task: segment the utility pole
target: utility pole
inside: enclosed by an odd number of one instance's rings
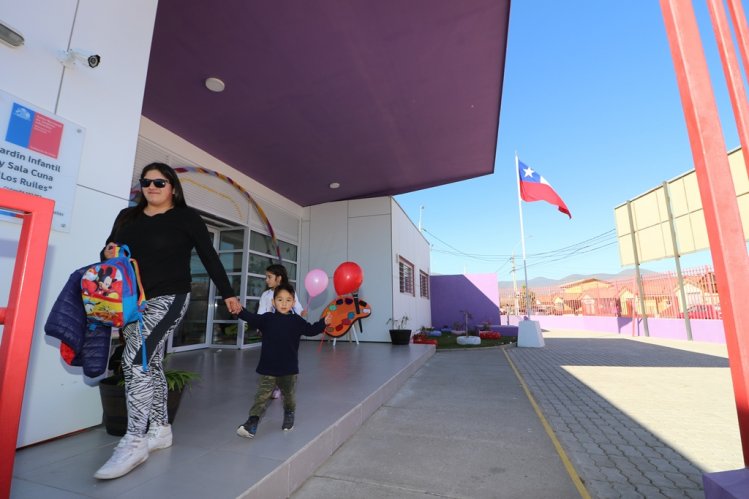
[[[512,266],[513,292],[514,292],[514,311],[516,316],[520,315],[519,314],[518,292],[516,278],[515,256],[513,252],[512,258],[511,256]]]
[[[419,214],[418,229],[421,234],[422,231],[422,216],[424,208],[424,207],[422,204],[419,209]]]

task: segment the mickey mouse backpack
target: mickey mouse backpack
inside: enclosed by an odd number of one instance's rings
[[[130,257],[130,251],[127,245],[116,246],[115,257],[93,265],[86,269],[81,280],[82,300],[89,324],[115,327],[120,328],[130,323],[139,321],[145,308],[145,296],[140,281],[139,271],[136,260]]]

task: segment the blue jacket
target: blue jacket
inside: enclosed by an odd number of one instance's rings
[[[45,324],[44,329],[46,334],[61,341],[61,355],[68,364],[74,366],[82,366],[85,376],[96,377],[106,372],[110,346],[111,328],[101,326],[89,325],[82,300],[81,281],[83,275],[89,265],[73,272],[55,302]]]

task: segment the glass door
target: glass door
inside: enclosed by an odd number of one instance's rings
[[[233,289],[241,299],[243,261],[246,253],[245,248],[245,236],[247,232],[244,228],[231,228],[219,230],[217,250],[222,264],[226,271]],[[240,347],[242,343],[239,327],[239,320],[232,317],[225,305],[224,298],[218,295],[214,285],[212,285],[211,304],[212,302],[213,317],[209,327],[211,334],[210,345],[215,346],[225,346]]]
[[[195,250],[193,249],[190,263],[192,278],[190,301],[183,324],[173,335],[170,340],[171,344],[171,351],[177,352],[208,347],[207,335],[208,325],[212,318],[212,311],[209,305],[212,301],[213,287],[207,272]],[[209,227],[208,230],[214,245],[218,237],[218,230]]]

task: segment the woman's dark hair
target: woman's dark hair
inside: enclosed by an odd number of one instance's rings
[[[283,265],[279,264],[271,264],[266,268],[266,272],[270,273],[277,276],[281,276],[281,281],[280,285],[289,285],[289,280],[287,270]]]
[[[173,168],[164,163],[154,162],[145,166],[142,170],[139,178],[142,180],[149,171],[157,170],[168,180],[172,187],[173,191],[173,203],[175,207],[185,207],[187,206],[180,180]],[[148,204],[146,199],[141,190],[136,196],[136,205],[125,212],[121,218],[115,222],[115,231],[133,220],[142,213]]]
[[[287,282],[288,283],[282,283],[277,286],[274,290],[273,296],[274,300],[278,294],[282,291],[285,291],[289,293],[294,299],[295,295],[295,291],[293,286]]]

